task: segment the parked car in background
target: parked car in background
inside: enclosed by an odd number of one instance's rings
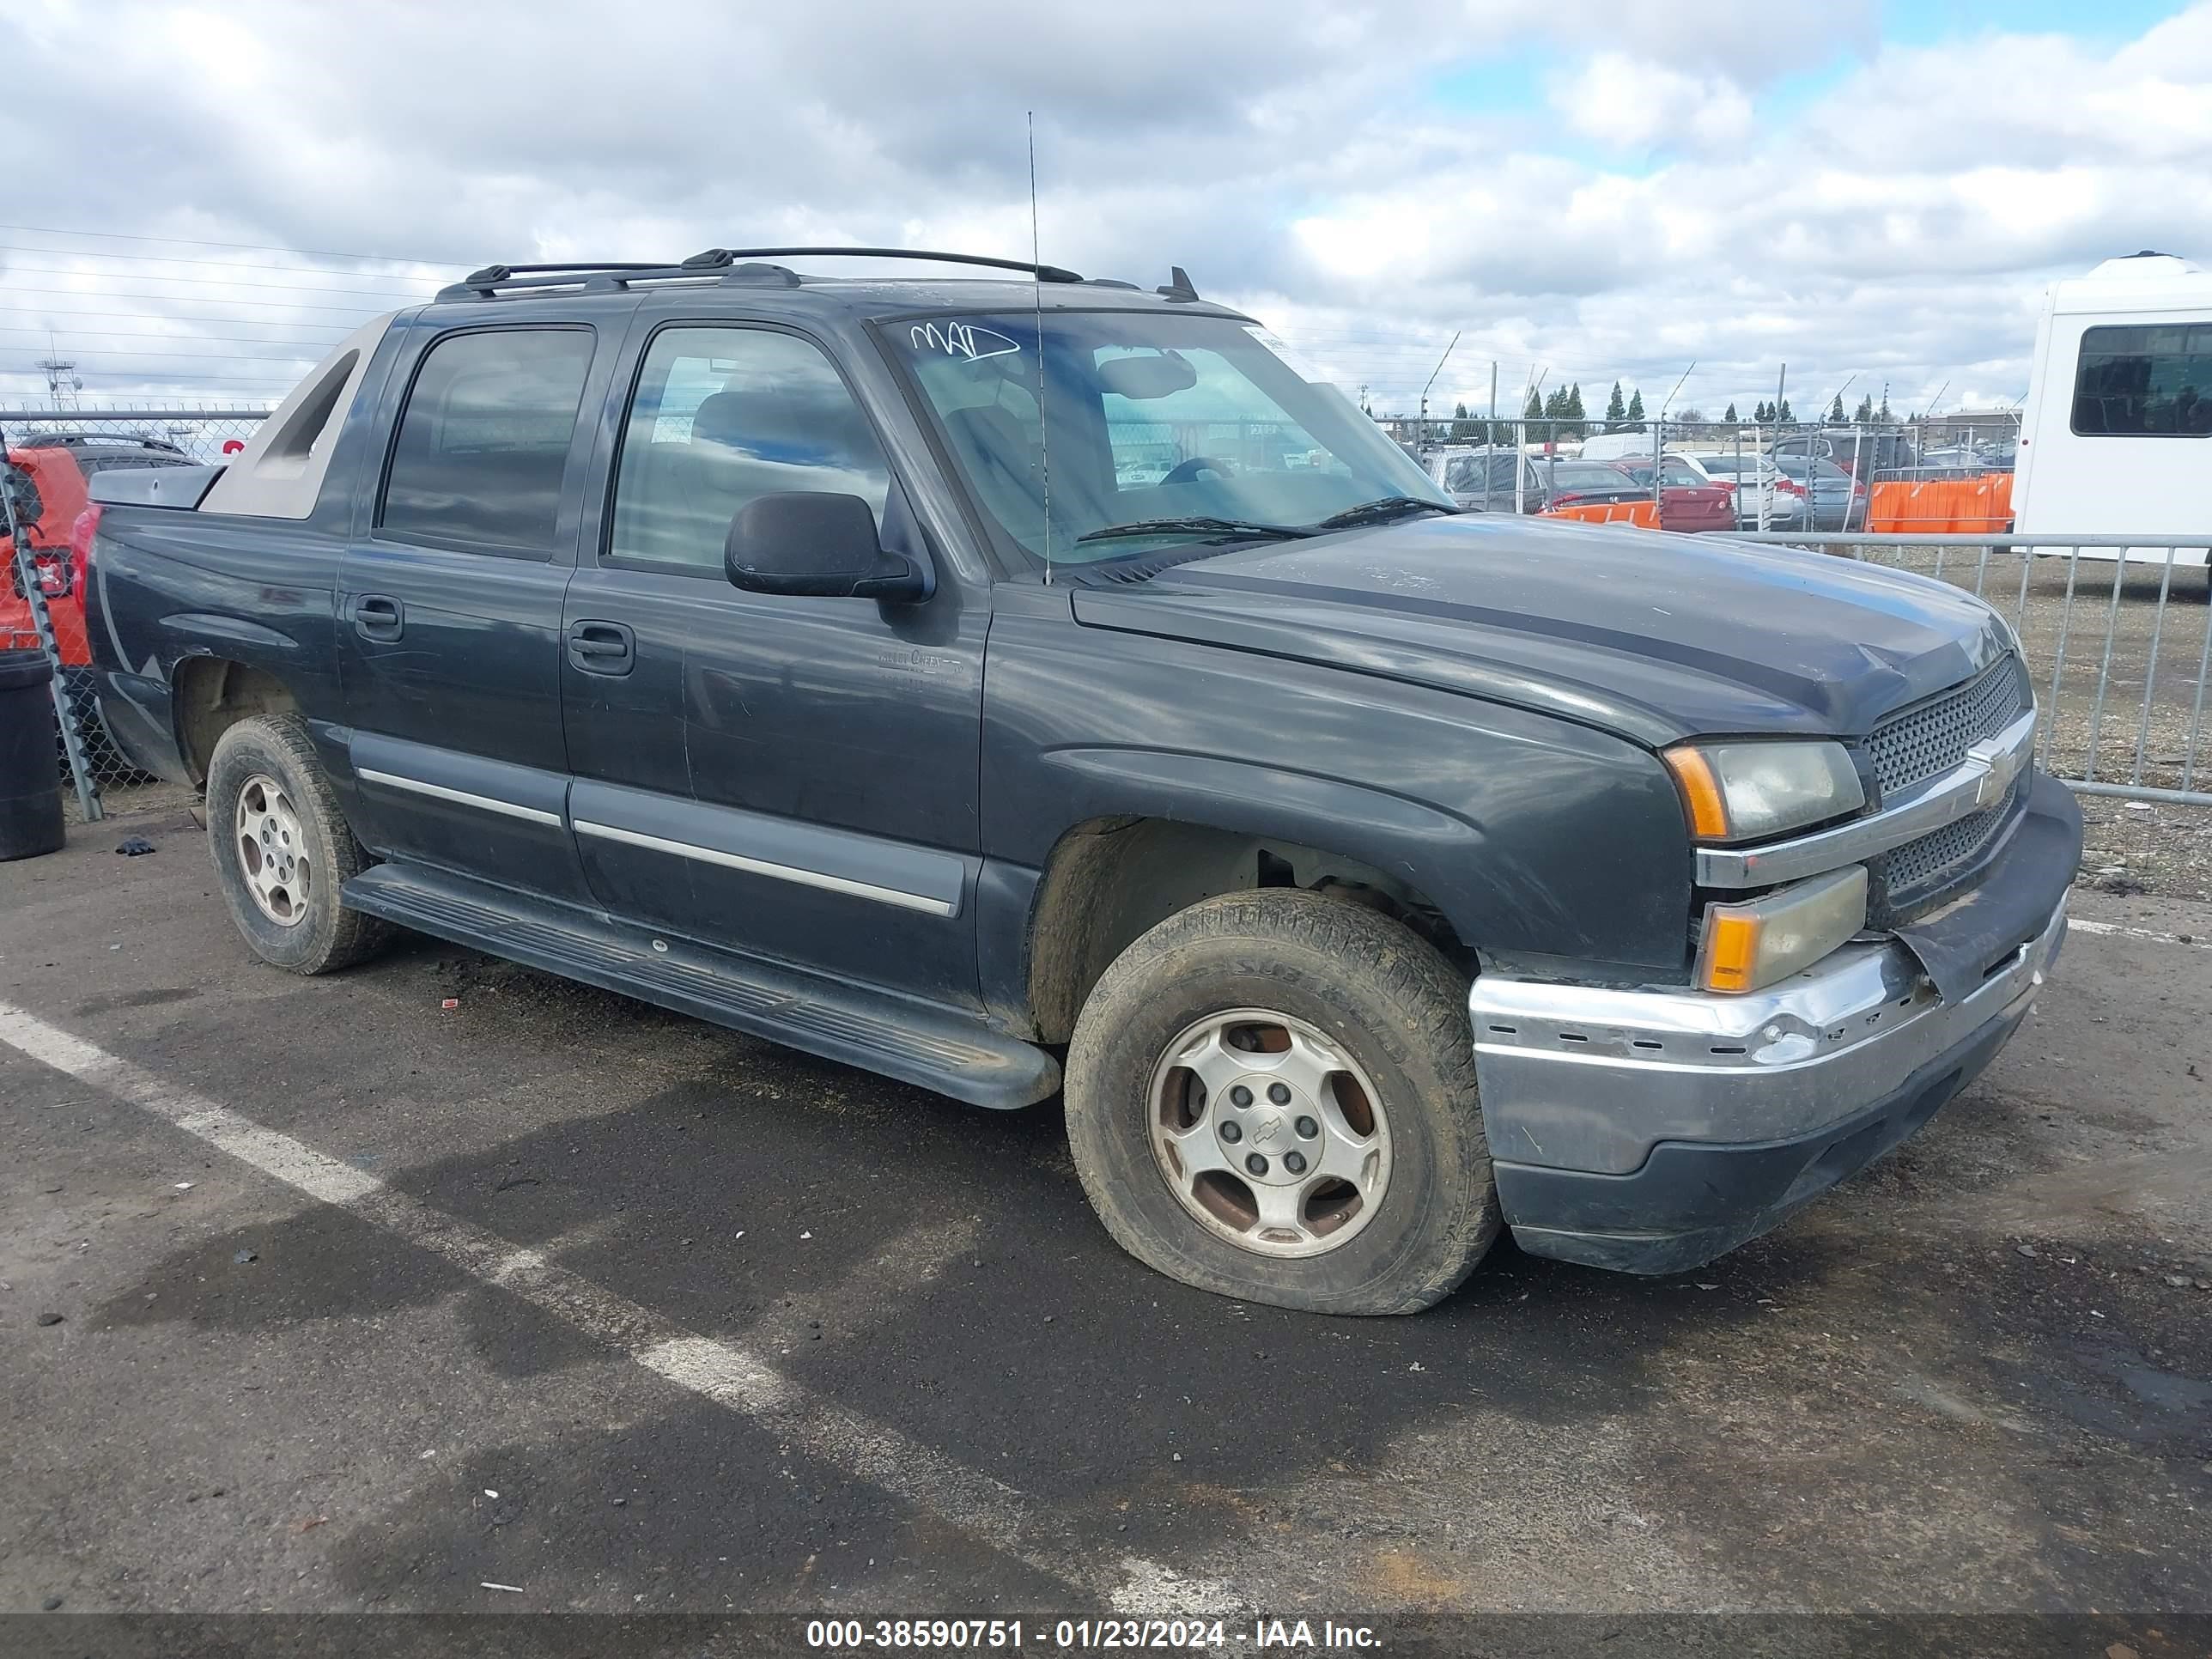
[[[1730,491],[1738,529],[1805,530],[1808,504],[1804,487],[1780,470],[1773,461],[1753,452],[1729,452],[1697,454],[1692,458],[1709,477]]]
[[[1785,454],[1775,457],[1775,465],[1789,478],[1809,492],[1810,528],[1816,532],[1844,532],[1863,529],[1870,488],[1831,461]]]
[[[1649,483],[1639,485],[1628,473],[1611,462],[1544,459],[1535,461],[1534,471],[1547,488],[1546,512],[1571,506],[1592,506],[1650,500]]]
[[[61,659],[62,679],[89,742],[106,751],[107,738],[97,718],[84,612],[85,550],[74,538],[79,520],[88,504],[88,480],[103,471],[119,466],[135,469],[191,466],[194,463],[179,447],[156,440],[39,434],[11,442],[6,453],[6,473],[16,520],[33,556],[35,577],[45,597]],[[37,637],[19,563],[0,520],[0,646],[36,644]]]
[[[1918,458],[1912,433],[1895,427],[1852,426],[1826,428],[1816,433],[1793,434],[1776,440],[1765,451],[1771,459],[1789,455],[1826,459],[1863,482],[1915,465]]]
[[[1587,460],[1638,460],[1648,465],[1660,444],[1659,435],[1653,430],[1595,434],[1583,441],[1579,458]]]
[[[1686,532],[1726,531],[1736,527],[1731,491],[1712,479],[1692,457],[1670,453],[1660,457],[1657,464],[1660,483],[1659,522],[1662,529]],[[1654,464],[1648,457],[1613,462],[1647,494],[1651,487]]]
[[[1985,469],[1978,451],[1962,444],[1923,449],[1913,468],[1898,470],[1901,477],[1907,473],[1924,478],[1970,478],[1980,476]]]
[[[1516,449],[1458,447],[1433,450],[1422,459],[1425,469],[1463,511],[1515,511],[1517,465],[1522,511],[1532,514],[1542,511],[1549,497],[1533,459]]]

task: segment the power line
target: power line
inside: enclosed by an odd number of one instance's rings
[[[249,305],[368,314],[374,308],[363,307],[317,306],[299,302],[253,300],[224,301],[211,295],[164,295],[109,290],[59,289],[9,285],[0,293],[56,295],[70,297],[116,298],[169,303]],[[393,296],[363,295],[364,298],[372,298],[388,304]]]
[[[244,251],[277,252],[314,257],[459,267],[470,265],[470,261],[372,254],[128,234],[99,232],[0,222],[0,230],[112,240],[118,240]]]
[[[297,383],[295,380],[272,376],[237,377],[197,374],[172,374],[165,373],[135,374],[120,370],[92,372],[122,386],[156,386],[174,383],[244,385],[273,388],[288,388]],[[42,372],[33,368],[13,368],[0,369],[0,373],[40,378]]]
[[[91,349],[70,348],[74,356],[112,356],[135,359],[195,359],[240,362],[263,361],[276,362],[313,362],[327,350],[324,343],[302,342],[296,351],[275,354],[238,352],[181,352],[94,348]],[[3,349],[25,349],[21,347],[0,347]]]
[[[72,340],[97,337],[129,340],[173,341],[186,343],[215,343],[313,346],[321,349],[328,342],[290,341],[264,336],[227,336],[199,333],[136,332],[107,330],[52,329],[43,327],[9,327],[0,325],[0,334],[12,333],[55,337]],[[276,325],[325,330],[337,336],[345,331],[333,325]]]
[[[272,319],[264,323],[234,316],[198,317],[176,313],[88,311],[40,306],[15,312],[0,311],[0,315],[25,314],[46,317],[105,317],[143,321],[209,322],[234,325],[243,324],[272,328],[313,329],[339,336],[350,332],[353,325],[325,325]],[[0,290],[0,301],[6,298],[6,290]],[[48,331],[44,327],[33,331]]]
[[[141,254],[98,250],[77,250],[0,243],[0,252],[30,252],[62,257],[191,265],[195,267],[338,275],[372,280],[409,282],[436,280],[409,273],[349,270],[321,265],[287,265],[267,263],[196,259],[178,256]]]
[[[216,287],[228,289],[240,288],[292,292],[312,292],[329,295],[357,297],[388,302],[405,299],[405,295],[298,284],[259,283],[229,278],[206,278],[185,276],[172,276],[142,272],[116,273],[77,270],[69,267],[48,267],[17,264],[5,268],[5,275],[18,271],[37,274],[82,276],[96,283],[128,280]],[[422,278],[417,285],[426,289],[435,286],[436,278]],[[214,296],[148,296],[139,297],[201,299]],[[51,289],[25,289],[25,292],[57,292]],[[84,292],[88,290],[58,290],[64,292]]]

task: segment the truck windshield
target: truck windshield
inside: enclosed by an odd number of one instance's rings
[[[1053,562],[1086,562],[1144,554],[1170,544],[1312,530],[1339,514],[1357,523],[1426,508],[1453,512],[1449,498],[1368,417],[1333,386],[1304,378],[1263,343],[1261,329],[1227,318],[1110,312],[1044,313],[1018,313],[945,316],[884,326],[893,356],[906,367],[980,507],[1012,546],[1040,564],[1045,556],[1048,501]]]

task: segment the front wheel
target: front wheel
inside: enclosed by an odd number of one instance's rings
[[[1312,1311],[1352,1315],[1409,1312],[1430,1306],[1465,1279],[1501,1226],[1477,1095],[1464,981],[1433,948],[1395,921],[1356,904],[1291,889],[1269,889],[1207,899],[1153,927],[1114,962],[1085,1004],[1068,1055],[1065,1096],[1073,1155],[1089,1199],[1115,1240],[1140,1260],[1177,1279],[1225,1296]]]

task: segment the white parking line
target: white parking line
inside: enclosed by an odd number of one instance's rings
[[[2192,949],[2212,950],[2212,942],[2190,937],[2070,916],[2068,920],[2068,930],[2098,936],[2117,936],[2161,943],[2176,944]]]
[[[46,1066],[150,1113],[317,1200],[341,1207],[548,1314],[677,1386],[763,1425],[817,1459],[957,1528],[1015,1559],[1116,1607],[1158,1601],[1163,1584],[1184,1588],[1183,1613],[1229,1613],[1224,1586],[1183,1579],[1155,1563],[1082,1550],[1055,1518],[1033,1510],[1021,1493],[870,1418],[817,1398],[746,1347],[701,1335],[475,1224],[427,1206],[375,1177],[118,1058],[11,1005],[0,1003],[0,1041]]]

